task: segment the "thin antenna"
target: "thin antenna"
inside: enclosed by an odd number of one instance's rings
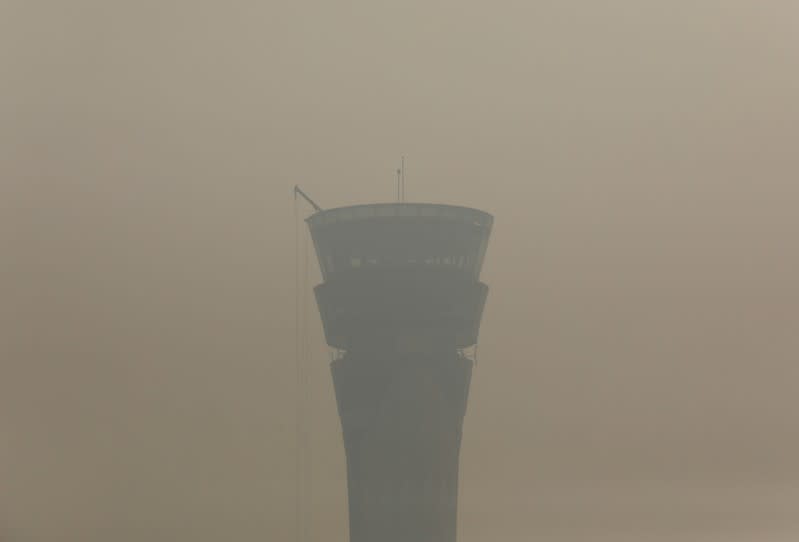
[[[404,156],[402,156],[401,159],[401,184],[402,188],[401,197],[401,201],[405,202],[405,173]]]
[[[398,168],[396,171],[397,179],[396,177],[397,187],[397,201],[401,201],[401,169]]]

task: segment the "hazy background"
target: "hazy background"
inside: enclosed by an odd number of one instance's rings
[[[294,520],[294,223],[291,187],[298,182],[324,207],[393,199],[393,168],[407,155],[407,199],[477,206],[497,216],[483,276],[490,288],[463,441],[459,541],[706,540],[789,541],[799,538],[799,292],[798,273],[799,4],[789,0],[648,1],[400,2],[43,2],[4,0],[0,13],[0,541],[57,541],[292,540]],[[313,540],[346,541],[345,462],[324,346],[316,313],[312,314]]]

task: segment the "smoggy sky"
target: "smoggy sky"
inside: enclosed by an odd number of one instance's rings
[[[799,110],[799,4],[779,0],[516,2],[37,2],[6,0],[0,8],[0,454],[0,541],[291,540],[294,532],[295,330],[295,219],[291,188],[298,182],[324,207],[394,199],[394,168],[406,155],[408,199],[476,206],[496,216],[482,279],[490,286],[463,439],[459,523],[459,540],[795,540],[799,533],[799,342],[797,229]],[[314,540],[346,541],[346,491],[342,442],[318,315],[309,307]],[[309,288],[320,279],[314,266],[306,284]]]

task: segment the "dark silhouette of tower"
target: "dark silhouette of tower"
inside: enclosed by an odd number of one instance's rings
[[[455,542],[459,451],[473,362],[460,351],[475,344],[488,287],[478,280],[493,220],[489,214],[473,209],[446,205],[389,203],[321,210],[307,219],[324,280],[315,290],[327,343],[343,352],[331,365],[347,460],[350,542]]]

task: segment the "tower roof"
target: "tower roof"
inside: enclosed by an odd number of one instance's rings
[[[341,207],[320,211],[310,216],[307,220],[311,228],[329,224],[344,222],[405,218],[432,218],[439,220],[468,223],[490,228],[494,218],[490,214],[473,208],[451,205],[427,203],[376,203]]]
[[[478,278],[494,218],[489,214],[476,209],[450,205],[423,203],[383,203],[342,207],[317,212],[307,219],[312,234],[323,276],[327,279],[330,275],[373,269],[420,267],[442,269]]]

